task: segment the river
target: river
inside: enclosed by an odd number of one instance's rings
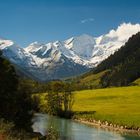
[[[91,126],[76,122],[72,120],[69,120],[56,117],[47,115],[48,114],[41,114],[37,113],[32,120],[33,121],[33,125],[32,127],[34,131],[35,132],[39,132],[43,135],[45,135],[47,132],[47,128],[53,127],[55,129],[59,132],[61,139],[62,140],[140,140],[140,137],[131,135],[122,134],[116,133],[118,132],[108,131],[100,128],[96,128]]]

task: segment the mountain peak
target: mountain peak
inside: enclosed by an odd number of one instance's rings
[[[81,35],[77,37],[81,37],[82,39],[82,37],[85,38],[91,38],[92,37],[93,39],[93,36],[92,36],[88,34],[84,33],[85,34],[81,34]]]
[[[12,40],[6,40],[0,39],[0,49],[4,49],[4,48],[12,46],[14,43]]]
[[[85,43],[89,42],[93,42],[91,43],[95,42],[95,38],[94,37],[87,34],[82,34],[82,35],[75,37],[74,36],[74,41],[78,41],[77,40],[81,42],[84,41],[88,41]]]
[[[34,51],[38,50],[43,44],[39,43],[36,41],[32,43],[28,46],[29,47],[24,48],[27,52]]]
[[[32,43],[29,45],[31,46],[40,44],[36,41]]]

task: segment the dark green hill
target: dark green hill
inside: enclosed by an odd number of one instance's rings
[[[132,36],[124,46],[100,64],[93,70],[86,74],[82,76],[77,78],[78,84],[84,86],[85,86],[85,88],[96,88],[101,87],[120,86],[127,86],[138,78],[140,78],[140,33],[136,33],[138,34]],[[95,80],[95,77],[98,77],[98,79]],[[85,81],[86,78],[86,82],[83,81]]]

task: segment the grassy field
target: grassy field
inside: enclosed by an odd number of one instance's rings
[[[140,127],[140,87],[136,86],[133,86],[129,87],[109,88],[103,89],[89,90],[79,91],[75,92],[75,102],[73,108],[73,110],[77,112],[82,112],[78,114],[77,113],[76,117],[81,118],[90,119],[94,119],[103,121],[107,121],[111,123],[125,126],[125,125],[131,128],[131,127],[135,128]],[[87,111],[85,114],[84,111]]]

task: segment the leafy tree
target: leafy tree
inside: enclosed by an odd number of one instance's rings
[[[50,87],[47,92],[48,93],[46,97],[47,101],[47,109],[48,113],[55,115],[66,117],[69,117],[72,113],[71,114],[72,110],[72,106],[74,102],[74,97],[72,91],[71,85],[70,84],[59,81],[54,81],[56,82],[51,82],[49,87]]]
[[[30,120],[32,116],[30,112],[32,109],[32,101],[31,97],[29,93],[24,86],[19,83],[19,78],[16,74],[16,72],[13,66],[5,59],[0,56],[0,117],[10,121],[13,121],[17,127],[26,128],[26,125],[29,129]]]
[[[0,58],[0,116],[5,118],[12,119],[10,120],[14,119],[14,117],[16,113],[16,109],[15,107],[17,94],[18,80],[18,78],[14,69],[12,65],[6,60],[1,57]]]
[[[65,87],[64,91],[65,90],[63,94],[63,102],[64,106],[63,104],[64,108],[64,111],[66,115],[66,116],[70,116],[70,115],[72,112],[72,107],[74,103],[74,94],[72,92],[72,87],[70,83],[66,83],[64,89]]]

